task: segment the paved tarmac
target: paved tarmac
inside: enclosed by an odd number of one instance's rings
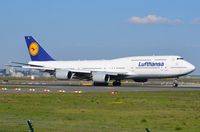
[[[122,91],[126,92],[131,91],[189,91],[191,90],[200,91],[200,87],[196,86],[182,86],[175,88],[171,86],[124,86],[118,87],[106,86],[59,86],[41,86],[33,87],[36,85],[29,85],[30,88],[19,88],[28,85],[18,85],[16,86],[12,85],[12,88],[6,88],[6,85],[3,86],[1,86],[0,91],[0,93],[11,92],[11,93],[16,92],[77,92],[75,93],[84,92],[108,92],[117,91],[121,92]]]

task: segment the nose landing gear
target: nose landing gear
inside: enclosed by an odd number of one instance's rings
[[[173,81],[173,85],[172,86],[174,87],[178,87],[178,78],[174,80]]]

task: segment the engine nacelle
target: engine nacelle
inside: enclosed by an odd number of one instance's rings
[[[57,79],[66,80],[72,79],[73,75],[71,71],[63,70],[56,70],[55,75],[55,76]]]
[[[94,82],[99,83],[108,83],[110,80],[110,76],[104,73],[100,72],[96,72],[92,73],[92,78]]]
[[[145,78],[138,78],[136,79],[132,79],[136,82],[147,82],[149,80]]]

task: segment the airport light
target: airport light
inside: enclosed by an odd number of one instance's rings
[[[48,89],[44,89],[44,92],[50,92],[50,90]]]
[[[30,92],[35,92],[35,89],[29,89]]]
[[[118,94],[118,91],[112,91],[111,94],[114,95]]]
[[[67,92],[64,90],[59,90],[58,92],[63,93]]]
[[[8,89],[6,88],[2,88],[2,90],[6,91]]]
[[[16,91],[21,91],[21,88],[15,88]]]
[[[79,94],[84,92],[80,90],[81,91],[74,91],[74,93],[79,93]]]

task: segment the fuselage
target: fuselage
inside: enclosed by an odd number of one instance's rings
[[[89,71],[105,72],[120,73],[126,75],[125,78],[164,78],[177,77],[189,74],[195,70],[195,67],[190,63],[184,60],[182,57],[178,56],[137,56],[135,57],[127,57],[109,60],[85,60],[79,61],[81,60],[75,61],[30,61],[29,64],[36,65],[38,65],[50,68],[60,69],[64,69],[72,71],[75,70],[82,71],[86,71],[91,72]]]

